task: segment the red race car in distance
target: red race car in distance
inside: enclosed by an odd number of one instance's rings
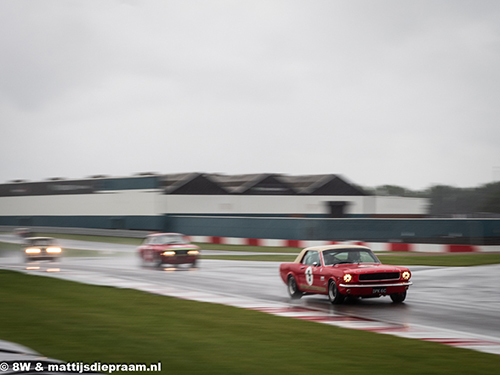
[[[293,263],[284,263],[280,265],[280,276],[287,285],[288,292],[294,300],[305,294],[327,294],[332,304],[342,303],[346,297],[358,297],[365,298],[385,296],[389,295],[393,302],[400,303],[405,300],[408,288],[412,283],[410,270],[406,267],[387,265],[382,265],[380,261],[368,247],[353,245],[332,245],[305,248],[301,252]]]
[[[189,243],[184,235],[177,233],[158,233],[149,235],[146,237],[143,243],[138,249],[139,255],[144,265],[151,264],[155,265],[159,267],[165,264],[175,265],[182,264],[191,264],[192,267],[196,267],[200,252],[200,248],[193,244]]]

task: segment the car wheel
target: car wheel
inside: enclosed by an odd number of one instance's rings
[[[157,267],[161,267],[163,263],[162,258],[161,256],[158,256],[155,262],[155,264]]]
[[[345,298],[345,295],[341,294],[338,290],[337,286],[334,280],[329,281],[328,290],[328,295],[329,299],[332,304],[339,304],[343,302]]]
[[[399,293],[395,293],[390,295],[391,300],[395,303],[401,303],[405,300],[407,292],[405,291],[406,292]]]
[[[298,288],[295,278],[291,275],[288,278],[287,286],[288,292],[291,298],[294,299],[299,299],[302,297],[302,293]]]

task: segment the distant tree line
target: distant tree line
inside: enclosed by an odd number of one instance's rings
[[[460,188],[443,185],[436,185],[424,190],[417,191],[394,185],[385,185],[374,188],[364,188],[364,190],[373,195],[380,195],[410,197],[429,198],[431,205],[429,215],[435,217],[500,217],[500,182],[489,183],[475,188]]]

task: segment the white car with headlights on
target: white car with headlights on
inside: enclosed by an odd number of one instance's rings
[[[42,260],[49,260],[53,261],[58,260],[62,253],[62,249],[57,244],[55,239],[50,237],[29,237],[25,239],[24,252],[24,256],[26,261]]]

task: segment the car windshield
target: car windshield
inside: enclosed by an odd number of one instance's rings
[[[154,244],[159,244],[163,245],[168,244],[184,244],[188,243],[184,238],[184,236],[180,235],[163,235],[155,238]]]
[[[323,251],[323,255],[325,266],[332,265],[340,264],[365,263],[380,263],[380,262],[370,249],[334,249],[330,250]]]

